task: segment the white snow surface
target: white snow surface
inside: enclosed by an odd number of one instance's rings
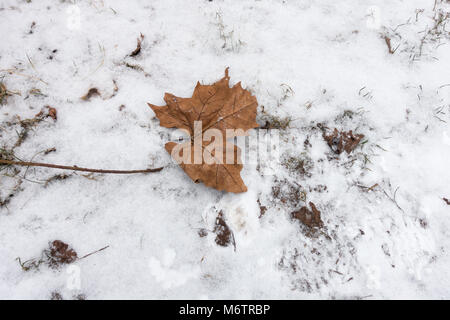
[[[67,300],[82,295],[87,299],[450,299],[450,207],[442,198],[450,198],[450,69],[449,2],[437,0],[374,1],[188,0],[129,1],[109,0],[63,1],[52,0],[26,1],[0,0],[0,79],[9,91],[15,91],[0,108],[0,147],[12,148],[21,129],[16,119],[30,119],[46,105],[57,108],[58,120],[46,119],[32,128],[21,145],[13,149],[18,159],[105,169],[135,169],[164,166],[160,173],[129,175],[85,175],[68,171],[69,179],[44,182],[62,171],[44,168],[19,168],[19,173],[5,167],[0,173],[0,201],[15,193],[0,209],[0,299],[49,299],[55,291]],[[310,161],[310,175],[302,175],[281,164],[273,175],[262,175],[255,166],[245,165],[241,173],[249,192],[229,195],[193,182],[172,160],[163,147],[174,130],[162,128],[147,102],[162,106],[165,92],[189,98],[197,81],[207,84],[220,79],[228,66],[232,85],[239,81],[258,98],[258,122],[264,124],[264,115],[293,119],[287,128],[280,130],[280,158],[297,157]],[[36,258],[56,238],[69,244],[81,256],[109,245],[107,249],[56,270],[44,265],[25,272],[17,261]],[[365,142],[351,153],[333,157],[316,124],[364,134]],[[312,236],[290,213],[311,201],[321,210],[324,228]],[[217,246],[213,230],[219,210],[235,236],[235,246]],[[280,184],[297,186],[306,192],[306,198],[290,205],[275,199],[273,189]],[[79,99],[93,86],[102,94],[87,101]],[[140,54],[131,58],[139,34],[145,35]],[[389,53],[384,37],[390,37],[393,54]],[[268,209],[261,218],[258,201]],[[201,229],[210,230],[205,237],[198,236]],[[52,147],[56,152],[41,153]]]

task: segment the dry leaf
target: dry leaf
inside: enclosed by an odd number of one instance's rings
[[[355,149],[364,136],[365,135],[359,134],[354,135],[351,130],[347,132],[342,131],[340,132],[335,128],[332,134],[326,135],[324,131],[323,136],[327,143],[330,147],[336,154],[341,154],[344,150],[349,154]]]
[[[224,212],[220,211],[216,219],[215,226],[213,232],[217,234],[216,235],[215,242],[219,245],[225,247],[231,244],[235,247],[236,247],[233,234],[232,232],[226,223],[223,217],[223,213]]]
[[[80,98],[85,101],[89,101],[92,97],[97,96],[101,96],[99,91],[98,89],[94,87],[95,88],[90,88],[86,94]]]
[[[291,215],[292,218],[300,221],[306,226],[310,228],[322,228],[323,226],[323,222],[321,219],[321,214],[320,212],[312,202],[308,202],[311,208],[311,210],[310,210],[305,206],[300,209],[300,210],[292,212]]]
[[[238,193],[248,191],[240,175],[243,166],[240,162],[240,149],[233,144],[224,140],[222,144],[221,154],[215,152],[213,146],[217,146],[215,140],[209,141],[201,141],[202,153],[214,160],[209,162],[204,160],[199,164],[195,164],[191,161],[177,161],[181,158],[194,160],[194,142],[198,137],[193,123],[200,120],[202,125],[201,132],[202,136],[207,130],[216,129],[222,133],[223,138],[227,137],[227,129],[240,129],[240,132],[236,132],[231,136],[245,135],[247,130],[257,127],[256,118],[257,100],[249,91],[242,88],[240,82],[230,88],[229,84],[228,67],[222,79],[211,85],[202,85],[198,82],[191,98],[180,98],[166,92],[164,99],[167,106],[157,106],[149,104],[160,121],[161,126],[169,128],[178,128],[187,131],[191,137],[191,141],[183,144],[168,142],[165,146],[166,150],[173,156],[175,152],[179,156],[176,160],[194,182],[202,182],[206,185],[215,189]],[[225,158],[227,149],[232,154],[235,160],[230,164]],[[187,147],[191,145],[191,155],[183,154],[182,147]],[[176,151],[181,149],[181,153]]]
[[[69,264],[73,262],[77,259],[77,253],[67,244],[62,241],[58,240],[54,240],[51,244],[49,250],[47,254],[49,261],[49,266],[56,267],[62,264]]]
[[[139,38],[137,38],[137,45],[136,49],[129,55],[133,57],[138,55],[141,51],[141,48],[142,42],[144,39],[144,35],[141,33]]]

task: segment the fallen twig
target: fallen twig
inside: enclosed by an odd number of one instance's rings
[[[100,249],[85,255],[82,257],[77,260],[79,260],[83,259],[89,256],[104,250],[110,247],[108,246],[110,245],[107,246]]]
[[[93,169],[85,168],[74,166],[68,166],[52,164],[44,163],[30,162],[20,161],[6,160],[0,159],[0,164],[21,166],[30,167],[43,167],[59,169],[69,170],[98,173],[113,174],[127,174],[146,173],[159,172],[165,167],[154,168],[150,169],[134,170],[117,170]]]

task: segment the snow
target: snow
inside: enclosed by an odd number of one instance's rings
[[[82,294],[88,299],[181,299],[350,299],[450,299],[450,207],[441,198],[450,198],[450,127],[450,56],[448,19],[436,26],[437,11],[449,15],[450,3],[438,0],[390,1],[255,1],[131,1],[107,0],[71,1],[22,1],[0,0],[0,79],[8,89],[22,94],[7,96],[7,103],[0,106],[0,145],[11,149],[17,139],[17,118],[30,119],[46,105],[57,108],[58,120],[47,118],[30,131],[25,141],[13,150],[19,159],[96,168],[131,169],[164,166],[163,172],[129,176],[69,174],[69,178],[45,184],[46,180],[63,171],[41,168],[22,168],[16,177],[0,176],[0,200],[4,200],[19,180],[23,181],[8,203],[0,208],[0,299],[49,299],[57,291],[67,300]],[[175,135],[174,130],[162,128],[146,102],[162,105],[165,91],[188,98],[197,82],[211,83],[221,78],[228,66],[232,85],[239,81],[259,99],[258,120],[264,125],[264,115],[293,119],[288,128],[280,130],[280,157],[304,157],[312,161],[311,176],[302,176],[279,163],[273,173],[262,174],[254,164],[245,164],[242,175],[249,191],[242,194],[226,194],[192,182],[166,152],[163,145]],[[325,228],[313,237],[289,214],[306,203],[284,204],[273,197],[272,188],[285,179],[285,184],[299,184],[321,212]],[[81,256],[109,245],[107,249],[56,270],[43,265],[37,270],[23,271],[16,259],[37,258],[54,238],[69,243]],[[367,141],[350,154],[331,159],[331,153],[316,124],[364,134]],[[220,210],[233,233],[237,246],[220,247],[215,243],[214,222]],[[87,101],[79,99],[93,86],[102,94]],[[141,32],[144,36],[141,53],[130,58]],[[384,37],[390,37],[394,54],[389,53]],[[261,218],[258,201],[268,209]],[[319,184],[327,187],[326,192],[313,191]],[[199,237],[199,229],[209,230],[206,237]],[[28,93],[37,87],[43,95]],[[38,153],[56,147],[55,153]],[[312,147],[303,144],[307,137]]]

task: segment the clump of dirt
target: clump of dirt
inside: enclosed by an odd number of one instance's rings
[[[365,136],[362,134],[356,134],[355,136],[351,130],[347,132],[343,131],[339,131],[335,128],[331,134],[327,135],[326,132],[323,132],[323,137],[335,154],[340,154],[344,151],[350,154],[357,146],[363,138]]]
[[[321,213],[316,207],[314,203],[310,202],[309,203],[311,210],[310,210],[305,206],[304,206],[298,210],[291,213],[291,218],[297,220],[298,220],[304,225],[311,229],[318,228],[322,228],[324,224],[322,220],[321,219]]]
[[[213,231],[216,235],[215,242],[220,246],[221,246],[225,247],[230,245],[231,243],[235,248],[235,242],[234,237],[232,232],[226,223],[223,216],[223,211],[220,211],[216,219],[215,226]]]

